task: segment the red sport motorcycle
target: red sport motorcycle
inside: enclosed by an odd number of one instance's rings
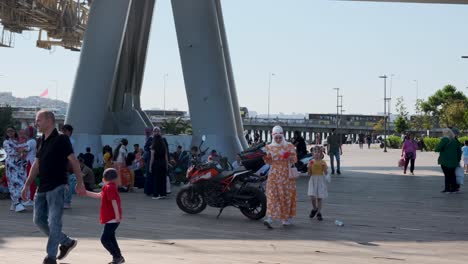
[[[203,163],[199,161],[201,159],[193,159],[192,165],[187,172],[188,184],[179,191],[176,198],[178,207],[183,211],[190,214],[197,214],[203,211],[207,205],[220,209],[218,219],[225,207],[232,206],[237,208],[248,218],[254,220],[262,219],[266,213],[267,200],[265,195],[260,188],[251,186],[253,174],[250,170],[237,170],[239,171],[228,170],[230,166],[225,158],[222,158],[220,162],[211,162]],[[200,149],[205,140],[205,136],[203,136],[199,149]],[[207,148],[202,154],[207,152]]]

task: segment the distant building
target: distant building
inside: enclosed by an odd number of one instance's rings
[[[165,110],[167,111],[161,110],[144,110],[144,111],[148,116],[153,125],[157,126],[161,126],[163,124],[164,120],[171,119],[180,118],[186,121],[190,120],[189,115],[188,117],[187,112],[183,111],[173,110]]]
[[[13,114],[13,119],[17,120],[20,124],[21,128],[25,128],[29,126],[35,126],[35,123],[36,113],[41,110],[50,110],[55,113],[56,120],[56,124],[57,128],[61,128],[63,126],[65,118],[65,114],[62,113],[53,109],[44,108],[38,107],[11,107]],[[8,105],[2,104],[4,105],[0,105],[0,109],[1,107],[5,107]]]

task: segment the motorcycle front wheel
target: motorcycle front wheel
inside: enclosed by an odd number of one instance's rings
[[[267,200],[265,194],[260,189],[252,187],[244,187],[239,193],[240,195],[245,196],[250,196],[251,198],[244,201],[244,202],[239,208],[243,215],[250,219],[255,220],[259,220],[265,217],[267,208]]]
[[[177,195],[176,201],[179,208],[183,211],[189,214],[197,214],[201,212],[206,208],[207,204],[203,196],[203,195],[196,191],[194,187],[193,186],[189,186],[181,189]]]

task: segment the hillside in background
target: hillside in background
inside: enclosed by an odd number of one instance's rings
[[[11,92],[0,92],[0,105],[9,105],[12,107],[34,107],[51,109],[55,109],[59,112],[65,113],[68,107],[68,103],[58,100],[54,100],[52,99],[35,96],[28,97],[24,98],[18,98],[14,96]]]

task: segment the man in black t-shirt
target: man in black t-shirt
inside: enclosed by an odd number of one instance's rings
[[[37,154],[26,183],[22,191],[22,198],[26,198],[31,183],[35,181],[36,177],[39,177],[40,181],[35,198],[34,205],[34,222],[39,228],[44,233],[48,236],[47,250],[47,257],[44,259],[43,264],[56,264],[58,259],[64,259],[68,254],[77,244],[77,240],[71,239],[62,232],[62,219],[64,203],[64,197],[65,187],[68,182],[67,175],[70,167],[77,178],[77,183],[76,190],[80,195],[85,193],[82,174],[79,163],[73,152],[72,144],[67,136],[59,134],[55,126],[55,117],[53,113],[49,111],[40,111],[36,117],[36,122],[38,130],[43,134],[38,143]],[[60,254],[57,256],[59,244]]]
[[[94,156],[91,152],[91,148],[89,147],[86,148],[86,153],[83,155],[84,163],[86,166],[92,169],[93,167],[95,157]]]

